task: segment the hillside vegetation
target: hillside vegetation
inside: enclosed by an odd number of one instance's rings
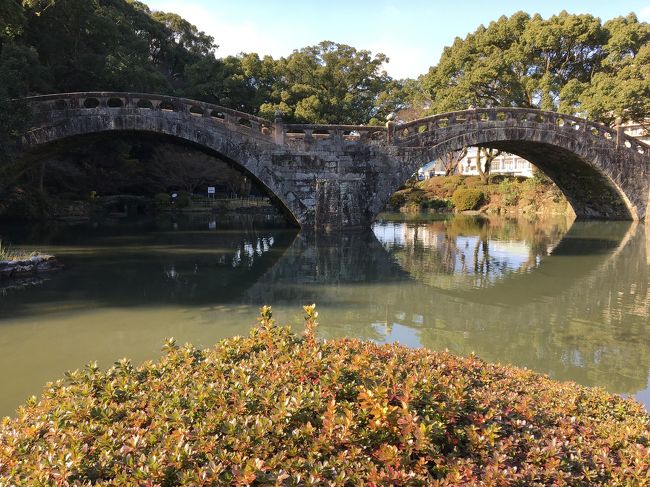
[[[391,197],[388,204],[388,210],[407,212],[414,212],[431,210],[440,212],[474,210],[495,214],[505,214],[512,213],[530,215],[572,215],[573,211],[559,188],[542,175],[537,175],[530,179],[505,176],[493,176],[488,184],[484,184],[478,176],[463,176],[435,177],[422,181],[411,180]]]

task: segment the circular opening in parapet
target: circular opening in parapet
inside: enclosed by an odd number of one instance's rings
[[[96,98],[87,98],[84,102],[84,107],[90,109],[98,107],[100,103],[98,99]]]
[[[111,108],[116,108],[123,107],[124,103],[123,102],[120,98],[110,98],[107,102],[107,106]]]
[[[192,106],[190,109],[190,113],[194,115],[203,115],[204,111],[200,106]]]
[[[137,103],[137,107],[141,109],[153,109],[153,105],[151,101],[147,99],[139,99]]]
[[[164,111],[174,111],[175,109],[174,105],[170,102],[168,101],[164,101],[160,103],[159,108]]]

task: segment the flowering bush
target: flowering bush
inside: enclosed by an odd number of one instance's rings
[[[459,358],[449,354],[345,339],[323,342],[315,340],[316,310],[307,306],[305,336],[297,336],[287,328],[275,326],[268,307],[263,307],[260,323],[247,338],[235,337],[205,351],[167,341],[165,358],[135,367],[124,359],[103,373],[93,364],[67,375],[67,380],[47,385],[40,402],[33,398],[0,426],[0,485],[250,485],[530,485],[647,485],[650,480],[650,418],[638,403],[596,389],[556,382],[527,370],[486,363],[474,357]]]

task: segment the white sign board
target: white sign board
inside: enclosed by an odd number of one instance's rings
[[[208,194],[215,194],[215,187],[208,187]]]

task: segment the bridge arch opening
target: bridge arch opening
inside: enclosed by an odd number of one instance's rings
[[[155,189],[146,193],[153,198],[156,193],[189,192],[192,185],[196,186],[196,194],[207,196],[208,187],[215,187],[215,198],[237,200],[243,205],[249,204],[273,214],[273,207],[289,226],[300,227],[297,218],[281,198],[244,164],[204,145],[176,136],[154,132],[125,130],[121,131],[104,131],[60,138],[52,142],[41,144],[24,153],[16,163],[17,171],[24,176],[31,171],[39,171],[43,164],[52,161],[63,162],[68,171],[74,172],[74,163],[64,162],[72,160],[83,165],[93,161],[83,161],[84,152],[95,148],[97,152],[102,153],[102,147],[117,147],[116,151],[128,150],[121,156],[127,170],[133,171],[134,187],[142,187],[151,175],[138,173],[138,156],[144,157],[144,165],[154,162],[147,170],[153,171],[167,163],[163,176],[174,174],[173,161],[152,161],[156,156],[167,154],[169,158],[179,157],[175,169],[181,174],[170,179],[167,185],[159,179],[154,184]],[[104,194],[95,174],[94,183],[74,191],[77,195],[91,193]],[[187,175],[192,169],[205,170],[202,182],[200,173],[193,182]],[[182,167],[189,160],[201,160],[204,165],[192,164],[190,168]],[[52,165],[44,172],[52,178]],[[103,182],[111,182],[109,173]],[[108,154],[99,154],[99,157],[112,157]],[[271,205],[263,203],[266,197]],[[207,167],[211,163],[215,167]]]
[[[400,186],[425,163],[439,159],[449,152],[461,150],[466,147],[487,148],[494,149],[517,156],[529,162],[556,185],[568,201],[578,219],[638,220],[644,216],[637,213],[635,201],[631,201],[621,183],[625,184],[619,169],[596,151],[591,151],[589,140],[580,140],[581,135],[555,133],[535,134],[535,138],[527,138],[525,131],[511,133],[502,129],[475,130],[462,133],[455,132],[451,137],[431,138],[430,146],[426,147],[428,143],[426,136],[420,139],[421,146],[425,146],[422,158],[411,165],[395,189]],[[453,131],[453,126],[447,129],[443,127],[442,133],[446,130]],[[569,126],[570,132],[575,132],[574,126]],[[389,201],[390,194],[385,201]]]
[[[545,143],[525,141],[496,141],[480,145],[519,156],[533,164],[536,168],[553,181],[567,199],[578,219],[597,219],[630,220],[638,219],[631,202],[611,178],[575,153],[562,147]]]

